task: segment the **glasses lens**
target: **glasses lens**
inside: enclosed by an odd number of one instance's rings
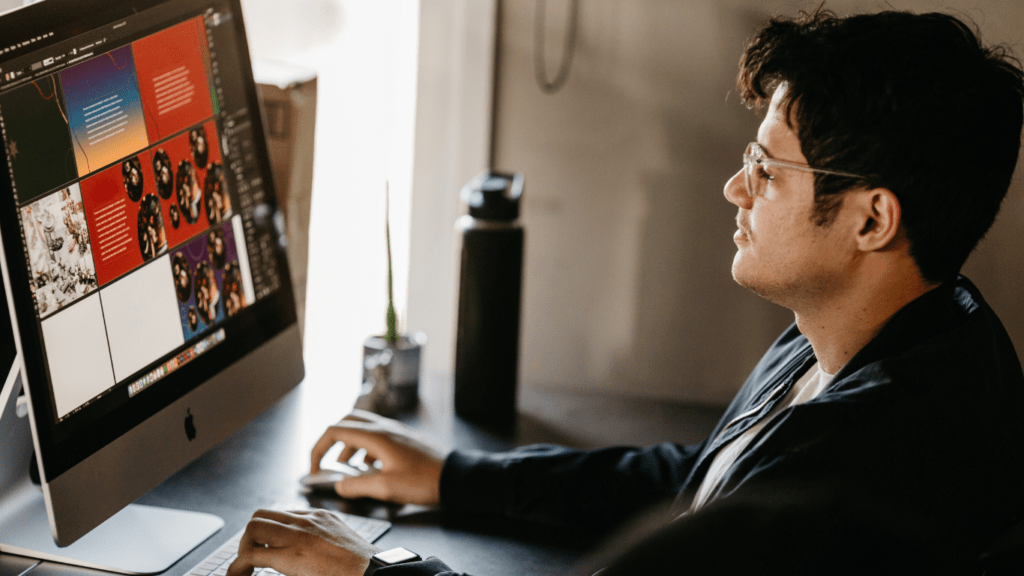
[[[749,143],[745,151],[743,158],[746,189],[748,195],[752,197],[757,195],[759,191],[755,188],[758,181],[754,176],[755,165],[757,159],[755,155],[755,150],[757,147],[755,143]]]

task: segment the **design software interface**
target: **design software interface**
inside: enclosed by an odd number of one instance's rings
[[[229,10],[208,9],[204,13],[185,15],[174,25],[153,30],[153,22],[166,22],[166,14],[139,14],[8,61],[0,71],[0,128],[14,195],[8,199],[18,216],[28,274],[57,423],[66,421],[90,405],[101,404],[110,412],[225,340],[224,321],[276,291],[283,281],[274,252],[275,235],[252,142],[252,111],[245,100]],[[16,51],[41,39],[36,37],[0,47],[0,54]]]

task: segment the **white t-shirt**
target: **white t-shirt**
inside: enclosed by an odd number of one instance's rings
[[[695,512],[705,505],[727,471],[745,450],[756,435],[772,418],[787,407],[804,403],[818,396],[833,379],[834,375],[824,372],[816,362],[793,386],[785,398],[777,404],[774,409],[746,431],[721,448],[713,460],[689,511]],[[750,410],[756,413],[760,406]],[[740,414],[733,422],[745,416]],[[732,424],[721,431],[726,432]]]

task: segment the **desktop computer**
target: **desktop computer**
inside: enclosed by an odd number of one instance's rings
[[[6,306],[0,318],[0,551],[128,573],[158,573],[217,531],[224,522],[207,514],[134,505],[135,500],[274,404],[303,378],[300,336],[285,251],[283,224],[274,189],[239,0],[48,0],[0,15],[0,134],[4,148],[0,168],[0,262]]]

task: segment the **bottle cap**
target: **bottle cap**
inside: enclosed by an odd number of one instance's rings
[[[507,174],[490,171],[484,171],[474,178],[464,186],[461,192],[461,198],[468,204],[470,216],[485,220],[512,221],[519,217],[519,203],[522,195],[524,179],[522,173]]]

